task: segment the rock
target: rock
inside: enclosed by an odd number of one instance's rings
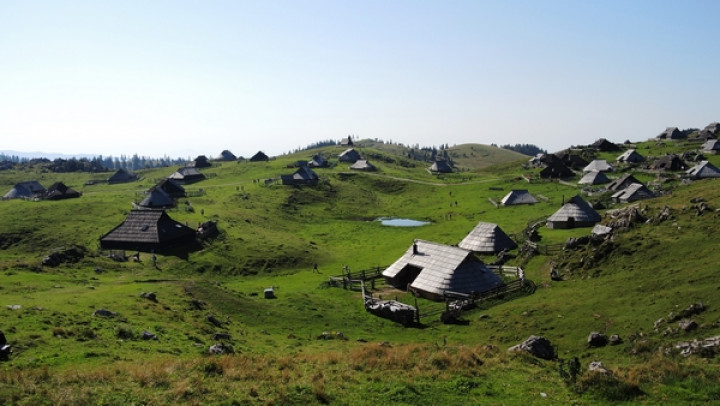
[[[224,343],[220,343],[210,346],[208,351],[212,354],[218,355],[225,354],[230,354],[234,353],[234,349],[231,346]]]
[[[190,302],[191,309],[194,310],[202,310],[205,308],[206,304],[204,301],[196,299],[192,299]]]
[[[230,334],[226,333],[215,333],[212,338],[212,339],[216,341],[223,340],[230,340],[231,338]]]
[[[206,318],[208,321],[217,327],[222,327],[223,325],[223,323],[212,315],[213,314],[209,314]]]
[[[544,337],[532,335],[522,343],[509,348],[509,352],[517,352],[522,351],[527,352],[536,357],[548,360],[551,360],[555,358],[555,350],[550,341]]]
[[[696,322],[692,320],[683,320],[679,322],[678,323],[679,328],[686,332],[691,331],[697,329],[698,326]]]
[[[615,334],[613,335],[611,335],[609,340],[609,344],[613,346],[621,344],[623,342],[619,335]]]
[[[5,307],[9,310],[19,310],[23,307],[20,305],[8,305]]]
[[[145,298],[152,301],[157,303],[157,298],[155,293],[153,292],[142,292],[140,295],[140,297]]]
[[[97,309],[93,314],[93,316],[106,317],[116,317],[117,315],[117,313],[106,309]]]
[[[593,347],[602,347],[608,344],[608,340],[607,336],[601,333],[597,332],[591,332],[589,335],[587,340],[588,346]]]
[[[654,327],[656,330],[659,326],[661,324],[665,322],[665,320],[664,318],[660,318],[654,322]]]
[[[605,368],[602,362],[598,361],[594,361],[589,364],[589,366],[588,370],[592,372],[599,373],[607,375],[611,375],[611,372]]]
[[[156,335],[146,330],[142,332],[141,338],[144,340],[156,340],[158,339]]]

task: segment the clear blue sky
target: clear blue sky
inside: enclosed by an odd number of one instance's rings
[[[530,143],[554,151],[575,144],[589,144],[602,136],[616,142],[646,140],[670,126],[700,128],[720,118],[720,1],[504,1],[500,0],[226,1],[66,1],[0,0],[0,150],[156,156],[217,156],[224,148],[248,157],[260,149],[273,156],[320,140],[339,139],[350,134],[424,146],[467,143],[498,144]]]

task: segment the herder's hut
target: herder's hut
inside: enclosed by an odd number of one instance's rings
[[[164,179],[152,187],[155,189],[161,189],[169,196],[173,198],[180,198],[186,196],[186,192],[184,188],[179,184],[175,181],[171,179]]]
[[[714,166],[706,160],[705,160],[686,171],[688,177],[694,179],[715,178],[720,177],[720,169]]]
[[[360,159],[361,159],[361,157],[359,153],[353,148],[349,148],[342,153],[338,156],[338,160],[341,162],[354,163]]]
[[[620,151],[620,147],[604,138],[600,138],[589,146],[598,151],[605,152],[609,152]]]
[[[212,165],[208,158],[204,155],[199,155],[196,159],[188,164],[188,167],[197,168],[204,168],[211,167]]]
[[[633,175],[628,173],[624,175],[619,178],[612,181],[605,189],[613,191],[617,191],[627,188],[630,184],[637,183],[642,183],[633,176]]]
[[[430,172],[435,173],[449,173],[453,172],[453,169],[451,165],[445,160],[437,160],[428,168]]]
[[[24,198],[39,198],[45,196],[46,190],[39,182],[35,181],[26,181],[18,183],[3,196],[3,199]]]
[[[551,161],[558,160],[564,164],[567,167],[573,170],[578,170],[588,165],[589,162],[576,153],[571,150],[564,150],[548,156]]]
[[[262,151],[258,151],[257,153],[250,158],[250,162],[265,162],[269,161],[269,157],[263,152]]]
[[[604,172],[596,171],[592,171],[585,174],[578,182],[579,184],[584,185],[598,185],[610,183],[610,179],[606,176]]]
[[[601,216],[584,200],[578,195],[573,197],[557,211],[547,219],[547,227],[553,229],[566,229],[582,227],[591,227],[602,220]]]
[[[558,179],[569,178],[574,176],[574,172],[562,163],[558,161],[554,161],[541,170],[539,174],[541,178],[550,179]]]
[[[488,269],[471,251],[456,247],[420,240],[416,240],[403,256],[384,271],[383,275],[389,284],[398,288],[411,290],[421,296],[431,300],[442,300],[446,292],[453,292],[467,294],[474,294],[483,292],[502,285],[500,277]]]
[[[375,171],[376,167],[366,160],[357,160],[354,164],[349,167],[349,168],[354,170],[369,171]]]
[[[702,130],[708,132],[714,135],[718,135],[720,132],[720,123],[716,122],[714,122],[709,124]]]
[[[667,127],[665,131],[661,132],[656,138],[659,139],[663,139],[674,140],[686,138],[685,134],[676,127]]]
[[[617,202],[626,203],[632,202],[643,199],[654,198],[655,194],[645,186],[639,183],[634,183],[623,189],[617,192],[612,195],[612,199]]]
[[[501,200],[501,204],[505,206],[513,205],[528,204],[534,204],[539,202],[528,190],[512,190]]]
[[[690,167],[681,159],[676,155],[667,155],[662,157],[657,160],[651,165],[651,169],[657,170],[676,171],[686,170]]]
[[[168,175],[168,179],[172,180],[180,184],[188,184],[200,181],[205,179],[205,175],[201,173],[194,167],[183,167],[169,176]]]
[[[131,210],[125,221],[100,238],[100,244],[102,249],[115,249],[134,250],[148,252],[153,250],[157,251],[195,241],[195,230],[173,220],[162,210]]]
[[[484,255],[495,254],[505,250],[511,250],[517,248],[517,244],[495,223],[479,222],[474,228],[458,245],[461,248]]]
[[[137,175],[133,172],[125,168],[120,168],[108,179],[108,183],[123,183],[136,181],[138,179]]]
[[[311,169],[307,166],[301,166],[294,174],[290,175],[281,175],[281,180],[283,185],[317,185],[319,181],[318,175]]]
[[[62,182],[56,182],[47,189],[46,198],[50,200],[58,200],[70,198],[80,198],[80,193],[75,190],[68,187]]]
[[[701,147],[702,152],[706,153],[717,154],[720,150],[720,141],[716,139],[708,139]]]
[[[225,162],[231,161],[235,161],[238,159],[233,153],[228,150],[223,150],[220,155],[218,159],[220,161],[227,161]]]
[[[609,164],[606,160],[602,159],[603,160],[594,160],[587,165],[583,170],[584,173],[595,171],[602,172],[609,172],[614,170],[613,166]]]
[[[325,168],[330,166],[329,161],[324,158],[321,154],[315,154],[312,158],[308,163],[307,165],[312,168]]]
[[[340,145],[343,146],[353,146],[354,144],[350,135],[348,135],[348,137],[341,140]]]
[[[637,153],[635,149],[628,149],[624,153],[617,157],[616,161],[622,163],[640,163],[645,161],[645,157]]]
[[[147,208],[170,208],[175,206],[175,201],[165,192],[160,188],[153,188],[148,191],[146,196],[139,204],[140,207]]]

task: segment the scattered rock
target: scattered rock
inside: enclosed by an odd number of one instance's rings
[[[212,338],[212,339],[216,341],[223,340],[230,340],[231,338],[230,334],[226,333],[215,333]]]
[[[597,332],[591,332],[589,335],[587,340],[588,346],[593,347],[603,347],[608,344],[608,340],[607,336],[601,333]]]
[[[117,315],[117,313],[106,309],[97,309],[93,314],[93,316],[106,317],[116,317]]]
[[[680,351],[680,354],[686,357],[695,354],[708,358],[712,357],[720,351],[720,335],[699,340],[694,340],[691,342],[681,342],[674,345],[675,349]]]
[[[140,297],[145,298],[152,301],[157,303],[157,298],[155,293],[153,292],[142,292],[140,295]]]
[[[334,339],[347,340],[347,337],[341,332],[323,332],[316,338],[320,339],[329,340]]]
[[[156,340],[158,339],[156,335],[146,330],[142,332],[141,338],[144,340]]]
[[[191,309],[194,310],[204,310],[206,306],[206,304],[204,301],[196,299],[192,299],[190,302]]]
[[[5,307],[9,310],[19,310],[23,307],[20,305],[8,305]]]
[[[609,375],[612,373],[607,369],[606,369],[601,361],[594,361],[589,364],[589,366],[588,370],[595,373],[599,373],[607,375]]]
[[[509,352],[517,352],[522,351],[527,352],[536,357],[548,360],[551,360],[555,358],[555,350],[550,341],[544,337],[532,335],[522,343],[509,348]]]
[[[230,345],[223,343],[218,343],[209,347],[209,352],[212,354],[218,355],[225,354],[232,354],[234,353],[234,349]]]
[[[691,331],[697,329],[698,326],[696,322],[692,320],[683,320],[679,322],[678,323],[679,328],[686,332]]]
[[[614,334],[610,336],[609,340],[609,344],[612,346],[618,345],[622,343],[623,341],[619,335],[615,334]]]
[[[208,321],[217,327],[222,327],[223,325],[223,323],[212,315],[213,314],[209,314],[206,318]]]
[[[45,257],[42,261],[42,265],[47,266],[54,267],[58,266],[63,263],[75,263],[81,260],[85,255],[87,251],[86,248],[79,246],[74,246],[67,248],[59,248],[54,252]]]

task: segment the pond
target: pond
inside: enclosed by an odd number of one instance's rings
[[[391,218],[383,217],[383,218],[376,219],[381,222],[381,224],[385,226],[404,227],[415,227],[422,226],[430,224],[430,222],[424,221],[420,221],[411,219],[399,218]]]

